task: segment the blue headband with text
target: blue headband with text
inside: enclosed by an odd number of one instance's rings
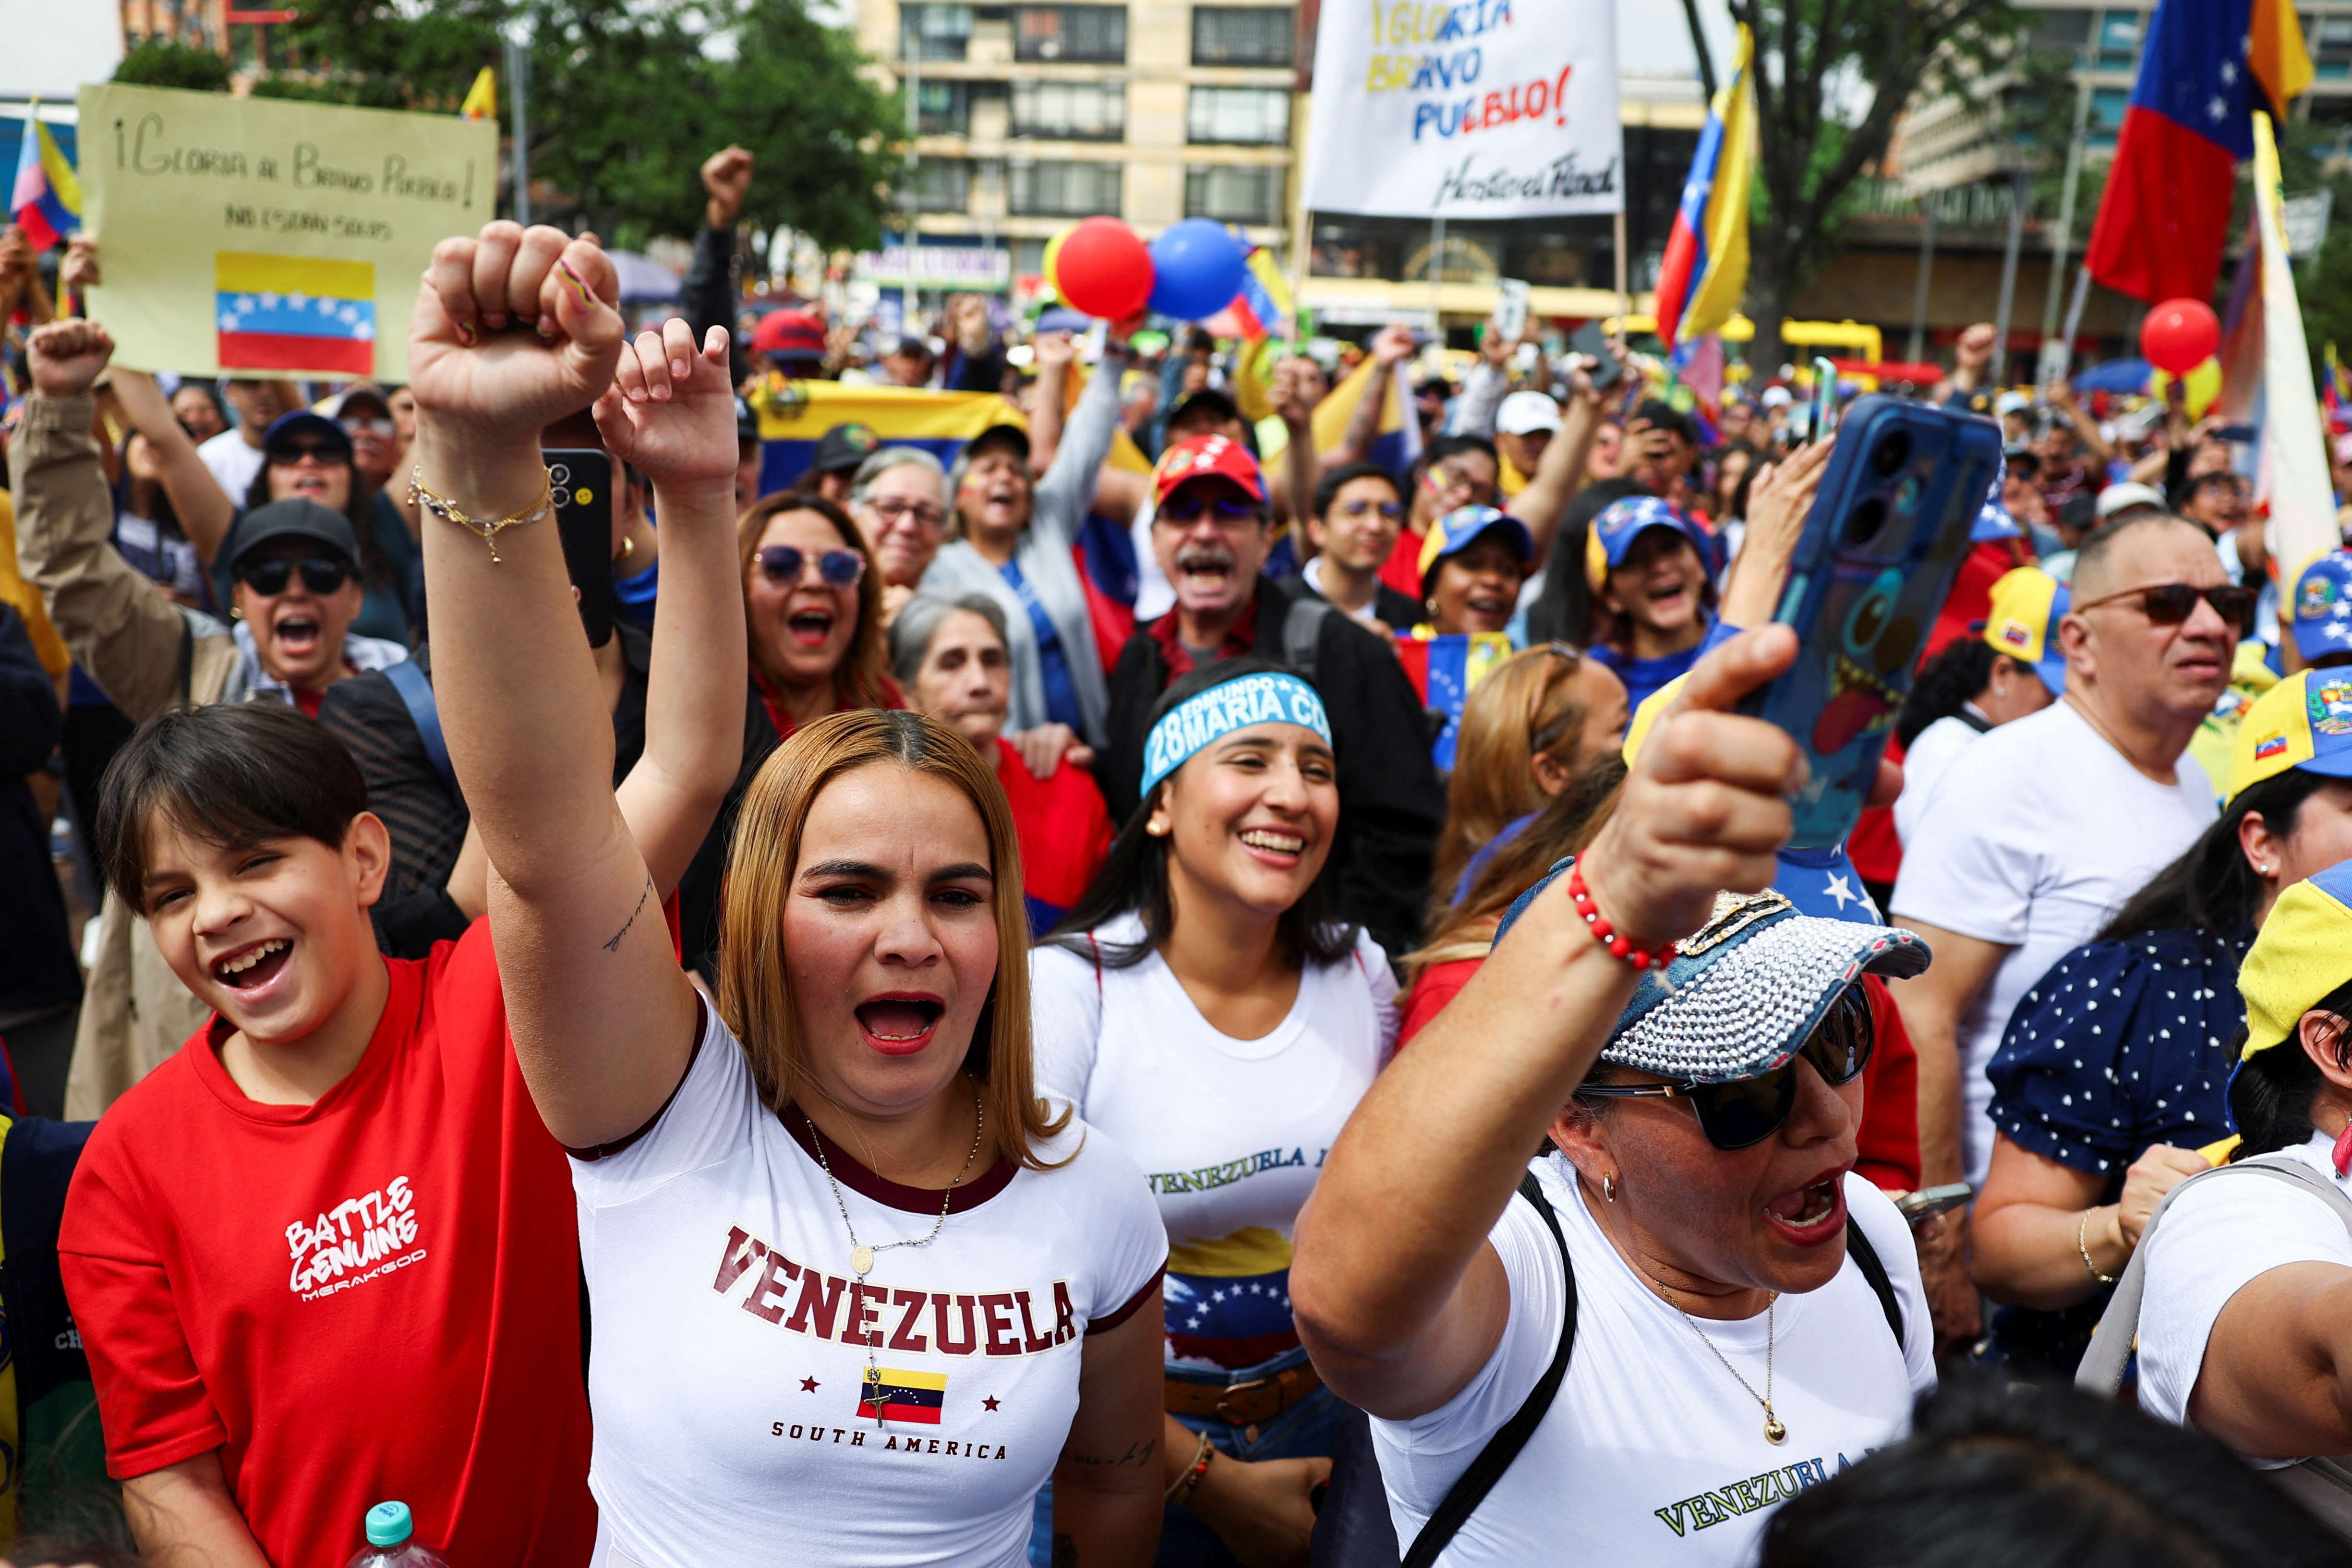
[[[1238,677],[1194,695],[1171,710],[1153,727],[1146,742],[1143,795],[1195,753],[1230,733],[1261,722],[1289,723],[1310,729],[1328,745],[1333,739],[1325,709],[1316,690],[1298,677],[1282,673],[1262,673]]]

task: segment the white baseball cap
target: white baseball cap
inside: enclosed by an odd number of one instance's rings
[[[1766,387],[1760,395],[1760,405],[1766,408],[1787,406],[1793,401],[1792,395],[1786,386],[1776,384]]]
[[[2097,521],[2105,521],[2126,510],[2143,507],[2164,510],[2167,504],[2162,494],[2147,484],[2128,481],[2109,485],[2101,490],[2096,499],[2095,511]]]
[[[1497,410],[1496,427],[1499,433],[1522,435],[1538,432],[1558,433],[1563,428],[1563,423],[1559,406],[1548,394],[1535,390],[1524,390],[1511,394],[1503,399]]]
[[[2029,412],[2033,405],[2032,397],[2021,391],[2011,390],[2000,394],[1994,405],[1996,413],[2000,415]]]

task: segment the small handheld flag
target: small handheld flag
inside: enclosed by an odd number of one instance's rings
[[[37,100],[29,108],[12,187],[9,213],[37,253],[58,245],[79,224],[82,196],[76,172],[37,112]]]
[[[464,118],[470,120],[493,119],[496,114],[496,89],[494,68],[487,66],[481,68],[463,102],[460,112]]]

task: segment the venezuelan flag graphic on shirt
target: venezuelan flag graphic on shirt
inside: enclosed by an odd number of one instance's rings
[[[1207,1363],[1230,1371],[1256,1366],[1297,1346],[1287,1290],[1287,1273],[1293,1255],[1290,1240],[1265,1226],[1247,1226],[1225,1237],[1172,1243],[1162,1288],[1165,1334],[1173,1359]]]
[[[940,1424],[948,1374],[878,1367],[872,1370],[862,1383],[856,1415],[860,1418],[933,1425]]]
[[[61,242],[79,224],[81,204],[80,187],[75,169],[63,153],[46,124],[28,112],[12,186],[9,214],[36,252],[44,251]]]
[[[215,256],[218,361],[223,371],[255,370],[301,372],[366,378],[374,374],[375,269],[372,262],[224,251]]]
[[[1433,747],[1433,760],[1440,769],[1452,769],[1466,697],[1494,667],[1512,652],[1507,637],[1499,633],[1436,634],[1424,627],[1397,635],[1399,657],[1425,709],[1444,716],[1444,726]]]

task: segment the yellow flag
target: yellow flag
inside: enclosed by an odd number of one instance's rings
[[[1721,149],[1706,216],[1706,270],[1677,328],[1676,337],[1686,341],[1720,329],[1738,312],[1743,298],[1749,263],[1748,235],[1749,195],[1755,162],[1758,118],[1753,83],[1752,35],[1744,24],[1738,29],[1737,54],[1731,79],[1718,91],[1712,110],[1724,127]]]
[[[485,66],[478,73],[462,105],[461,112],[464,117],[472,120],[493,119],[497,111],[495,75],[492,68]]]

